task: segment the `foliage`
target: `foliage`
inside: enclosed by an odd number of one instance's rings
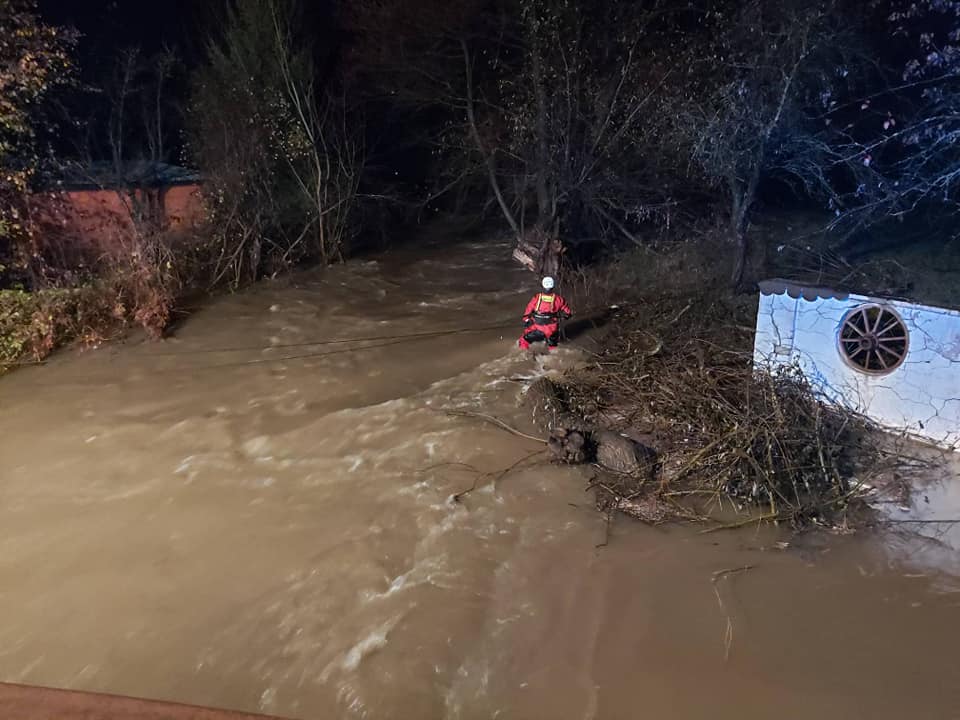
[[[114,328],[123,324],[123,309],[117,307],[115,290],[106,284],[72,289],[51,289],[28,292],[20,290],[0,290],[0,373],[17,364],[42,360],[54,350],[76,340],[87,345],[98,343]]]
[[[37,16],[34,0],[0,0],[0,279],[25,265],[23,242],[32,233],[25,214],[24,202],[33,175],[39,163],[38,151],[34,142],[36,111],[42,100],[57,86],[68,82],[72,63],[70,54],[76,38],[64,29],[44,25]]]
[[[836,160],[856,168],[854,183],[836,202],[834,223],[848,233],[870,227],[887,219],[920,218],[957,211],[956,181],[960,175],[960,119],[960,3],[953,0],[873,0],[871,6],[880,13],[886,25],[885,40],[899,59],[882,67],[878,77],[857,96],[836,104],[836,113],[847,116],[838,133]]]
[[[721,199],[733,242],[734,280],[739,281],[748,251],[746,240],[750,214],[761,185],[778,182],[809,198],[833,197],[839,172],[833,133],[819,104],[824,94],[843,94],[855,74],[841,69],[863,61],[854,38],[860,15],[853,5],[813,0],[785,4],[771,0],[684,5],[658,0],[590,3],[573,0],[524,0],[518,3],[458,4],[455,16],[431,13],[405,20],[413,29],[382,39],[377,33],[406,6],[403,0],[358,3],[366,50],[374,45],[387,47],[368,66],[398,107],[440,118],[430,141],[436,145],[445,191],[485,175],[492,196],[519,241],[517,257],[536,270],[547,267],[530,256],[551,251],[550,237],[642,244],[641,231],[652,224],[669,231],[695,206],[699,213]]]
[[[650,51],[655,23],[663,11],[659,2],[638,3],[621,0],[595,4],[562,0],[480,3],[467,0],[419,9],[404,0],[371,1],[352,4],[354,30],[361,39],[351,56],[398,111],[415,119],[424,136],[416,141],[433,147],[433,177],[425,202],[432,202],[459,187],[473,188],[487,184],[491,205],[496,204],[518,240],[517,257],[536,270],[553,272],[558,258],[557,234],[569,239],[617,234],[637,242],[626,225],[656,216],[669,223],[673,204],[669,168],[659,164],[655,138],[661,116],[655,111],[654,90],[671,65],[669,57],[655,58]]]
[[[713,11],[699,16],[693,43],[685,40],[684,64],[688,69],[670,89],[670,115],[676,119],[670,138],[689,161],[689,168],[710,188],[720,189],[727,203],[730,232],[736,248],[732,282],[741,283],[747,252],[747,235],[750,213],[762,183],[787,182],[809,197],[831,193],[831,177],[827,168],[832,161],[830,127],[822,122],[817,99],[835,95],[835,86],[844,82],[844,66],[850,63],[849,11],[842,17],[835,3],[816,0],[783,3],[772,0],[749,0],[745,2],[719,3]]]
[[[225,281],[232,286],[308,258],[326,263],[340,257],[349,238],[362,154],[344,102],[317,72],[316,50],[306,34],[296,33],[298,6],[294,0],[268,0],[229,5],[223,36],[209,43],[206,63],[195,75],[192,110],[191,153],[206,176],[205,188],[212,216],[214,267],[210,285]]]
[[[512,156],[520,159],[521,186],[534,186],[539,224],[545,227],[557,219],[567,234],[623,233],[633,240],[620,221],[641,221],[656,215],[665,219],[672,204],[671,169],[658,161],[663,157],[656,149],[665,119],[657,106],[663,99],[658,93],[672,72],[672,65],[654,51],[665,20],[659,3],[636,3],[623,0],[594,4],[564,2],[556,0],[525,0],[521,8],[522,40],[525,51],[519,74],[501,79],[510,137],[503,139]]]
[[[88,138],[88,142],[99,139],[107,144],[104,148],[83,148],[88,162],[102,156],[108,157],[117,178],[123,178],[132,163],[153,162],[169,162],[173,160],[168,127],[179,113],[179,108],[166,91],[168,85],[179,69],[179,60],[174,51],[168,49],[152,55],[145,55],[139,48],[131,47],[120,52],[113,64],[110,74],[96,93],[101,99],[99,111],[104,117],[102,122],[93,126],[107,129],[99,138]]]

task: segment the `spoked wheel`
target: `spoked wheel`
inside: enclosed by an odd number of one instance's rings
[[[848,313],[842,323],[839,340],[840,352],[848,364],[859,371],[875,375],[883,375],[892,372],[904,362],[907,354],[909,340],[907,328],[901,317],[891,309],[880,305],[872,304],[858,307]]]

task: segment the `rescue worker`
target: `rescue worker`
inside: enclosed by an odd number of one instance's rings
[[[546,276],[542,280],[543,292],[536,294],[527,305],[523,318],[524,330],[518,344],[521,349],[529,349],[530,343],[544,341],[550,351],[555,350],[558,344],[559,324],[561,319],[570,319],[572,313],[565,300],[559,295],[554,292],[555,284],[553,277]]]

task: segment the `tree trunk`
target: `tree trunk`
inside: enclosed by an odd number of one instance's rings
[[[537,149],[535,175],[535,182],[538,208],[537,225],[540,229],[545,229],[549,226],[553,213],[548,185],[550,161],[547,131],[547,122],[546,91],[544,86],[540,52],[540,44],[536,30],[532,30],[533,44],[531,56],[532,64],[532,72],[536,105],[536,117]]]
[[[554,277],[558,275],[564,251],[563,244],[555,234],[535,226],[519,240],[513,254],[514,258],[532,272],[542,277],[548,275]]]
[[[732,229],[734,244],[734,264],[731,279],[731,285],[735,288],[739,288],[742,286],[746,263],[749,252],[749,243],[745,229],[738,221]]]
[[[752,172],[749,181],[744,185],[739,179],[731,179],[729,183],[731,192],[731,212],[730,225],[731,235],[734,245],[734,261],[730,284],[736,289],[741,289],[743,285],[745,272],[750,250],[748,234],[748,223],[749,212],[753,203],[759,179],[759,165]]]
[[[465,63],[467,99],[466,108],[469,127],[475,143],[484,160],[487,169],[490,185],[504,216],[516,237],[520,237],[520,231],[512,212],[504,197],[497,177],[495,160],[493,154],[487,150],[480,135],[475,116],[472,80],[472,67],[468,47],[465,41],[461,40],[461,46]]]
[[[254,238],[249,248],[249,262],[250,266],[249,273],[250,282],[254,282],[259,278],[260,274],[261,253],[262,247],[259,238]]]

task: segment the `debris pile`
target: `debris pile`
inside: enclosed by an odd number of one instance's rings
[[[548,441],[548,448],[554,459],[560,462],[570,464],[582,464],[588,460],[588,449],[586,435],[581,432],[560,427],[552,431]]]
[[[708,516],[725,507],[749,512],[751,518],[789,523],[798,528],[812,523],[845,524],[859,500],[862,483],[890,470],[897,457],[885,451],[871,427],[862,418],[822,405],[799,375],[787,372],[776,375],[753,372],[752,358],[754,298],[750,297],[684,295],[643,300],[621,312],[598,345],[593,362],[552,389],[537,388],[532,395],[553,412],[539,414],[556,428],[550,447],[558,458],[578,462],[581,455],[612,472],[595,484],[601,509],[655,500],[657,508],[674,507],[673,517]]]

